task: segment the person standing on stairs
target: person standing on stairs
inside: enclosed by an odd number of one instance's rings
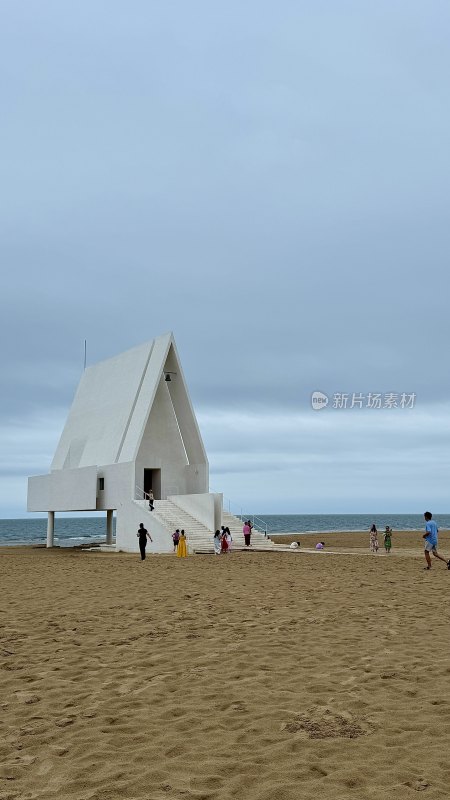
[[[150,512],[154,510],[154,497],[153,492],[151,489],[148,494],[149,508]]]
[[[248,547],[250,546],[251,534],[251,528],[248,520],[244,524],[243,529],[243,533],[245,542],[245,546]]]

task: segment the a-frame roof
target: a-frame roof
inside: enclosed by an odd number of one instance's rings
[[[182,371],[172,333],[169,333],[88,368],[83,373],[51,466],[52,471],[79,467],[107,465],[135,460],[158,387],[167,371],[176,373],[169,386],[174,411],[189,460],[197,463],[206,462],[206,455]]]

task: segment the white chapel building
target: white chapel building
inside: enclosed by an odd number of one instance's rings
[[[137,530],[141,521],[154,539],[148,549],[154,552],[169,552],[173,551],[172,534],[175,527],[186,529],[191,551],[212,546],[212,533],[223,524],[230,526],[236,544],[242,537],[242,522],[222,509],[223,495],[209,492],[209,474],[208,461],[183,374],[173,335],[169,333],[88,368],[84,371],[52,462],[50,474],[30,477],[28,481],[28,512],[48,512],[47,546],[54,546],[54,512],[106,511],[106,544],[119,551],[138,552]],[[151,490],[155,499],[154,511],[150,511],[146,497]],[[259,545],[270,546],[269,541],[259,534]],[[116,540],[113,542],[113,516],[116,512]]]

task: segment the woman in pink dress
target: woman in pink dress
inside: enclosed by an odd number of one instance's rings
[[[243,527],[243,532],[245,543],[245,544],[248,548],[250,546],[251,528],[248,521],[246,521]]]

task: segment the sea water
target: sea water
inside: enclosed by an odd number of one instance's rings
[[[55,513],[54,544],[61,546],[68,547],[96,541],[104,541],[106,537],[106,515],[99,517],[59,517]],[[46,543],[47,523],[47,518],[11,519],[0,519],[0,545],[37,545]],[[115,518],[114,520],[114,535],[115,533]]]
[[[394,530],[407,530],[414,531],[424,530],[425,521],[422,514],[378,514],[337,514],[315,515],[260,515],[267,525],[268,532],[274,535],[284,533],[320,533],[346,531],[353,532],[368,531],[374,522],[379,531],[384,529],[387,524]],[[450,513],[432,515],[440,528],[448,530],[450,526]],[[261,528],[259,521],[255,517],[255,527]]]
[[[284,533],[319,533],[349,531],[353,532],[368,531],[374,521],[381,532],[387,524],[394,530],[405,530],[418,531],[424,529],[424,520],[422,514],[378,514],[276,515],[267,515],[263,514],[256,516],[249,514],[243,518],[254,520],[255,529],[264,530],[266,525],[268,534],[273,536]],[[97,541],[104,541],[106,537],[106,516],[88,517],[59,517],[55,514],[55,545],[66,547]],[[0,545],[31,545],[44,544],[46,540],[47,518],[36,518],[6,520],[0,518]],[[450,530],[450,513],[434,515],[439,528]]]

